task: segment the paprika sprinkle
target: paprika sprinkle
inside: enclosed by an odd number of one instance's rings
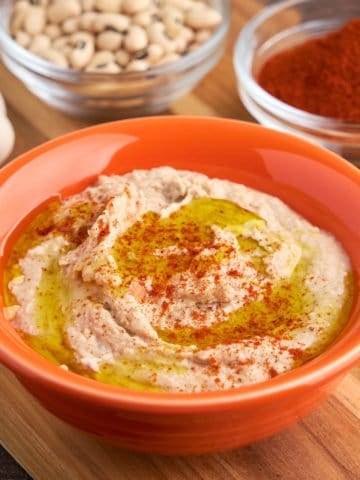
[[[259,85],[272,95],[280,100],[301,110],[314,114],[341,120],[353,122],[360,122],[360,17],[347,22],[341,30],[308,41],[291,49],[280,53],[269,59],[259,72],[258,79]]]

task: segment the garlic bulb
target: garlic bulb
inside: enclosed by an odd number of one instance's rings
[[[1,94],[0,95],[0,166],[4,162],[12,150],[15,142],[15,135],[13,127],[7,116],[5,103]]]

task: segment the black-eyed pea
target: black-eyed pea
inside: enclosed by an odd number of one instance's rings
[[[131,58],[128,52],[122,49],[121,49],[116,52],[115,53],[115,59],[118,64],[122,67],[126,67],[126,66],[130,61]]]
[[[158,62],[164,55],[164,49],[161,45],[157,44],[150,44],[147,49],[148,54],[147,58],[148,62],[152,64]]]
[[[95,52],[89,64],[89,66],[95,64],[97,64],[110,63],[115,61],[115,57],[114,53],[106,50],[101,50],[96,52]]]
[[[195,43],[202,44],[209,40],[212,35],[212,31],[208,29],[203,29],[205,30],[200,30],[196,33],[195,38]]]
[[[136,52],[143,49],[147,47],[148,43],[148,37],[145,30],[143,28],[136,25],[132,25],[129,29],[127,34],[125,36],[124,41],[124,45],[125,49],[129,52]]]
[[[9,30],[12,36],[15,37],[18,31],[19,31],[23,28],[25,16],[25,12],[20,12],[22,13],[14,13],[12,16],[10,23]]]
[[[72,35],[70,41],[72,48],[69,54],[69,60],[72,67],[76,69],[81,69],[88,65],[92,58],[94,54],[95,49],[94,42],[94,38],[91,34],[84,32],[79,32]]]
[[[156,37],[162,35],[163,37],[165,28],[163,23],[161,21],[157,21],[148,26],[146,30],[150,40],[152,40],[153,37]]]
[[[53,48],[58,50],[62,50],[67,46],[69,45],[70,41],[70,36],[63,36],[65,35],[58,37],[57,38],[53,40],[52,45]]]
[[[10,27],[9,29],[11,34],[14,36],[18,33],[17,32],[23,28],[23,27],[27,9],[28,11],[29,5],[27,1],[20,1],[15,4],[13,13],[11,19],[10,23]]]
[[[32,5],[26,0],[19,0],[14,4],[13,13],[15,14],[22,13],[26,11]]]
[[[148,36],[150,42],[156,44],[161,45],[165,52],[166,53],[174,53],[177,48],[176,42],[168,37],[165,32],[165,25],[161,22],[155,22],[147,28],[147,32]]]
[[[147,59],[148,55],[148,52],[146,47],[145,49],[137,51],[135,54],[134,53],[132,59],[141,60]]]
[[[160,10],[159,12],[163,20],[164,20],[168,17],[175,19],[182,23],[183,23],[184,19],[184,15],[185,15],[183,10],[181,10],[175,6],[171,5],[165,4]]]
[[[25,16],[23,24],[24,24],[24,30],[30,35],[35,35],[42,32],[45,26],[46,22],[46,13],[44,8],[40,6],[30,6],[25,12]]]
[[[86,67],[86,71],[93,71],[98,69],[100,64],[101,67],[102,66],[106,64],[111,64],[115,62],[115,57],[113,53],[108,51],[97,51],[93,56],[90,62]]]
[[[151,6],[152,1],[150,0],[123,0],[122,6],[122,10],[126,13],[132,15],[145,10]]]
[[[27,33],[21,30],[20,30],[16,33],[15,38],[16,42],[23,47],[26,48],[30,45],[32,37]]]
[[[170,63],[179,59],[180,57],[180,55],[176,53],[169,53],[160,59],[155,65],[156,66],[164,65],[165,64]]]
[[[79,16],[79,26],[83,31],[87,31],[91,32],[94,30],[93,26],[94,22],[98,15],[97,13],[93,12],[86,12]]]
[[[189,43],[193,41],[194,41],[195,36],[195,32],[190,28],[185,26],[183,26],[181,30],[180,36],[186,40]]]
[[[79,0],[54,0],[48,8],[47,11],[47,15],[50,22],[56,24],[64,22],[68,18],[80,15],[81,11],[81,6]]]
[[[65,45],[60,51],[62,52],[69,62],[70,56],[70,54],[72,50],[72,47],[69,45]]]
[[[130,22],[129,17],[121,14],[103,13],[99,13],[95,18],[92,25],[92,28],[94,32],[98,33],[102,32],[106,30],[113,30],[121,33],[127,30],[129,26]]]
[[[65,68],[69,66],[68,62],[64,54],[61,52],[55,49],[51,48],[47,49],[37,53],[37,54],[44,59],[61,67]]]
[[[121,33],[112,31],[108,30],[110,31],[105,31],[99,34],[96,39],[96,45],[98,49],[103,50],[114,51],[118,50],[121,46],[123,40],[123,36]]]
[[[176,51],[176,53],[181,54],[182,54],[186,51],[187,51],[188,46],[188,42],[184,37],[178,36],[175,40],[177,46]]]
[[[163,1],[163,5],[173,6],[179,9],[180,10],[184,11],[188,10],[192,7],[194,2],[191,0],[165,0],[167,1]]]
[[[101,12],[108,13],[120,13],[123,1],[124,0],[95,0],[94,3],[94,8],[99,11]]]
[[[63,54],[69,61],[69,55],[73,48],[70,41],[72,37],[68,36],[63,36],[65,37],[59,37],[58,39],[54,39],[51,46]]]
[[[90,12],[94,9],[95,1],[96,0],[81,0],[81,5],[83,12]]]
[[[188,10],[197,9],[203,9],[210,8],[208,4],[206,2],[197,0],[193,0],[191,6]]]
[[[62,22],[61,27],[63,33],[68,34],[72,34],[79,30],[79,17],[71,17]]]
[[[44,34],[48,36],[49,38],[53,40],[61,36],[62,35],[62,31],[60,27],[57,25],[53,24],[49,24],[45,26],[44,30]]]
[[[217,26],[221,21],[222,17],[220,13],[216,10],[211,8],[203,8],[197,7],[193,8],[186,12],[185,19],[185,24],[190,27],[196,30],[201,29],[213,28]]]
[[[157,21],[159,18],[154,7],[151,7],[151,8],[144,11],[138,13],[132,16],[132,23],[139,26],[143,27],[147,27],[148,26],[155,21]]]
[[[183,24],[176,18],[169,16],[168,16],[164,18],[164,22],[166,35],[170,37],[171,39],[175,39],[179,36],[181,31],[183,27]]]
[[[22,11],[28,8],[29,8],[30,4],[27,0],[19,0],[15,2],[14,9],[14,13],[19,13],[17,12]]]
[[[51,40],[47,35],[43,34],[38,34],[33,37],[31,42],[29,46],[29,49],[32,53],[37,54],[42,51],[47,50],[51,45]]]
[[[47,7],[49,3],[49,0],[27,0],[28,3],[32,5],[42,6],[43,7]],[[18,1],[17,3],[19,3]]]
[[[88,65],[85,69],[85,71],[91,73],[106,73],[110,74],[115,73],[120,73],[122,70],[120,66],[114,62],[105,62],[103,63],[94,64]]]
[[[126,70],[128,72],[137,72],[146,71],[149,67],[149,65],[147,61],[146,60],[134,59],[127,65]]]
[[[175,53],[177,49],[177,44],[175,40],[167,40],[166,36],[165,39],[162,41],[161,45],[164,49],[165,53],[168,54]]]

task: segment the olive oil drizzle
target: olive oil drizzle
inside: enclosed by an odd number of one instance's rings
[[[176,211],[172,213],[169,217],[161,218],[159,214],[152,212],[147,213],[116,240],[112,253],[117,263],[119,274],[123,280],[122,291],[126,291],[128,286],[134,279],[143,280],[151,278],[154,292],[158,293],[167,289],[169,279],[179,273],[190,270],[199,276],[203,275],[213,266],[218,264],[229,256],[233,249],[230,245],[214,244],[214,233],[211,227],[215,225],[222,228],[241,230],[241,226],[251,222],[266,223],[259,216],[227,200],[202,197],[193,200]],[[247,253],[254,248],[262,249],[256,241],[237,234],[239,248]],[[161,250],[174,246],[178,249],[173,254],[161,256]],[[207,247],[213,249],[215,253],[201,256],[197,255]]]

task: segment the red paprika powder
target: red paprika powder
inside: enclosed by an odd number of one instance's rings
[[[280,100],[297,108],[318,115],[354,122],[360,122],[360,17],[350,21],[340,30],[318,38],[313,39],[293,48],[280,53],[269,59],[262,68],[258,76],[258,83],[272,95]]]

